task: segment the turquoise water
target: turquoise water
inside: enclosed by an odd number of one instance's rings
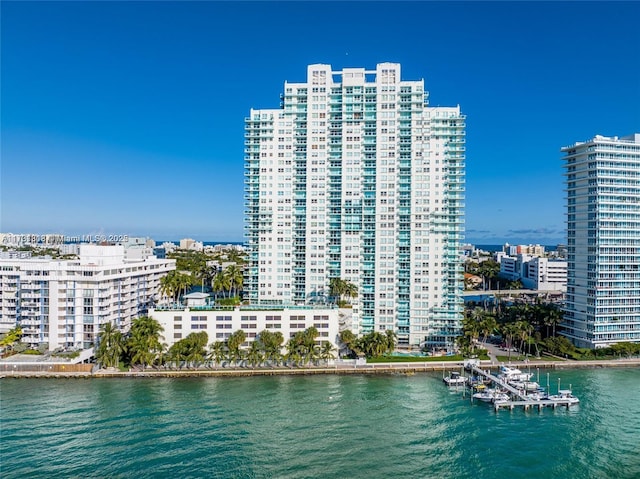
[[[417,374],[412,376],[337,376],[153,379],[0,379],[0,474],[4,479],[21,477],[170,478],[502,478],[640,478],[640,369],[596,369],[575,371],[551,371],[550,381],[553,392],[560,377],[563,389],[570,384],[582,403],[572,408],[502,411],[496,413],[485,403],[470,404],[469,399],[444,387],[440,375]]]

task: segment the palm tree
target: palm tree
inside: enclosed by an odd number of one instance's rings
[[[547,324],[553,327],[553,336],[556,337],[556,325],[560,324],[563,320],[562,311],[557,307],[551,304],[548,310],[545,324]]]
[[[233,291],[237,292],[242,289],[243,283],[243,274],[241,269],[236,265],[230,265],[224,270],[224,274],[228,281],[229,290],[229,294],[231,297],[231,292]]]
[[[123,337],[121,331],[114,327],[113,323],[109,322],[102,325],[98,338],[99,345],[96,351],[96,359],[103,367],[117,367],[121,356],[125,350]]]
[[[497,326],[497,322],[494,316],[488,314],[485,315],[480,324],[480,330],[483,335],[483,343],[486,343],[488,336],[493,333]]]
[[[176,284],[174,270],[161,278],[160,283],[160,291],[162,295],[173,300],[177,289]]]
[[[227,277],[224,273],[220,272],[213,277],[212,283],[212,288],[215,293],[222,292],[230,288],[230,283]]]
[[[245,259],[244,254],[236,249],[230,249],[225,249],[225,251],[226,257],[228,261],[233,262],[240,265],[246,263]]]
[[[187,294],[188,289],[192,286],[193,282],[191,276],[187,274],[178,274],[177,277],[177,289],[179,290],[183,289],[183,296]]]
[[[395,349],[397,338],[397,336],[395,332],[391,330],[387,330],[385,331],[387,342],[387,351],[388,353],[392,353]]]
[[[503,325],[502,329],[506,340],[506,344],[508,349],[508,356],[510,361],[513,338],[519,333],[519,329],[516,323],[508,323]]]
[[[329,285],[329,289],[331,296],[334,296],[337,300],[341,299],[344,292],[345,286],[345,282],[341,278],[335,277],[337,278],[331,278]]]
[[[247,359],[252,366],[253,367],[258,366],[262,363],[263,359],[263,355],[261,350],[262,346],[259,340],[255,340],[249,345],[249,350],[247,355]]]
[[[225,343],[220,341],[216,341],[210,345],[211,355],[212,359],[218,364],[220,365],[226,356],[226,348]]]
[[[295,336],[288,341],[286,346],[287,352],[285,356],[286,360],[292,365],[296,364],[297,365],[302,359],[300,352],[300,347],[299,343],[295,340]],[[300,332],[295,334],[298,335]]]
[[[351,299],[352,298],[356,298],[358,295],[358,291],[357,286],[352,283],[349,281],[345,281],[344,288],[344,295]]]
[[[350,298],[356,298],[358,294],[357,288],[354,284],[347,280],[343,280],[340,278],[331,278],[329,286],[330,295],[335,297],[337,303],[342,303],[344,295]]]
[[[132,353],[131,360],[132,364],[141,364],[144,370],[146,365],[152,364],[159,354],[162,349],[162,345],[160,341],[161,335],[163,328],[155,319],[148,317],[141,317],[133,320],[129,338],[127,342],[127,349]]]
[[[230,362],[238,361],[242,359],[243,355],[240,349],[241,345],[245,342],[246,338],[246,333],[242,330],[238,330],[231,334],[227,341],[227,346],[229,354],[229,358]]]
[[[335,347],[328,341],[324,341],[322,344],[320,354],[321,359],[325,360],[328,365],[328,360],[331,360],[335,358],[333,351],[335,351]]]
[[[265,359],[278,362],[281,357],[281,350],[284,338],[280,331],[274,333],[268,330],[263,330],[258,337],[264,352]]]

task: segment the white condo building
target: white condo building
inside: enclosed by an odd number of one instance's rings
[[[580,347],[603,347],[619,342],[640,342],[640,133],[621,138],[597,136],[590,140],[562,148],[567,178],[568,268],[566,307],[563,325],[565,335]]]
[[[400,346],[450,346],[460,333],[463,308],[463,262],[460,254],[463,231],[465,152],[465,118],[458,107],[429,107],[423,80],[403,82],[399,63],[379,63],[374,70],[347,68],[334,72],[329,64],[308,65],[306,83],[285,83],[280,109],[252,109],[245,123],[245,226],[250,258],[244,284],[245,298],[256,304],[304,304],[310,300],[326,298],[331,278],[340,278],[357,285],[358,295],[353,304],[353,330],[358,334],[388,330],[396,331]]]
[[[520,280],[524,288],[543,291],[552,291],[565,292],[567,281],[567,263],[565,260],[534,256],[527,254],[518,254],[515,256],[508,256],[503,253],[498,253],[497,257],[500,267],[499,277],[513,281]]]
[[[93,346],[101,325],[110,322],[127,332],[132,320],[147,313],[148,309],[159,297],[160,279],[175,268],[175,260],[159,259],[153,256],[132,259],[128,259],[124,246],[101,246],[82,243],[79,247],[79,260],[54,260],[50,258],[0,259],[0,332],[5,332],[19,324],[23,332],[22,341],[35,348],[43,344],[52,350],[59,347],[86,348]]]

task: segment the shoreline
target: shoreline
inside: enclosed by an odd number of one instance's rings
[[[102,369],[92,372],[86,372],[6,371],[0,372],[0,379],[19,378],[63,379],[70,378],[84,379],[129,378],[172,378],[195,377],[244,377],[263,376],[338,375],[386,374],[397,375],[412,375],[418,373],[429,373],[463,369],[463,362],[410,362],[408,363],[375,363],[352,366],[338,365],[322,367],[291,368],[287,367],[259,368],[246,367],[207,369],[187,369],[177,370],[149,369],[142,371],[118,371]],[[513,361],[508,364],[522,368],[558,369],[584,369],[640,367],[640,358],[628,359],[577,361]],[[480,362],[480,368],[497,369],[500,364],[487,360]]]

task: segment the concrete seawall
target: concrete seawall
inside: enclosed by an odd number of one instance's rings
[[[187,369],[177,370],[149,369],[142,371],[133,371],[123,372],[111,370],[98,370],[94,372],[45,372],[11,371],[0,372],[0,378],[75,378],[79,379],[102,378],[152,378],[156,377],[167,378],[190,377],[236,377],[290,375],[308,375],[337,374],[341,375],[364,374],[389,374],[410,375],[418,373],[425,373],[442,372],[452,370],[460,370],[463,366],[462,362],[427,362],[421,363],[411,362],[409,363],[377,363],[354,366],[339,365],[327,367],[287,368],[289,367],[259,368],[243,367],[208,369]],[[624,367],[640,367],[640,358],[630,359],[591,361],[545,361],[513,362],[509,364],[524,369],[554,369]],[[484,369],[496,369],[499,365],[488,361],[481,361],[480,367]]]

